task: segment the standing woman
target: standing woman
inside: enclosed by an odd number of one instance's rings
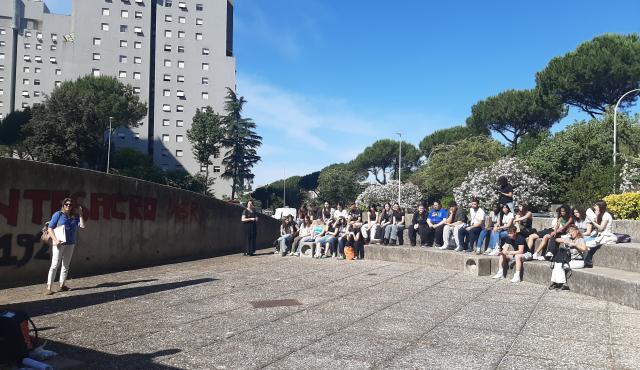
[[[49,270],[48,277],[47,286],[45,294],[50,295],[53,293],[51,289],[52,284],[57,272],[60,262],[62,262],[62,267],[60,275],[60,291],[65,291],[70,290],[65,284],[69,269],[71,260],[76,242],[76,235],[78,227],[85,228],[85,226],[82,207],[79,207],[77,215],[73,211],[73,201],[69,198],[63,199],[63,205],[61,210],[54,213],[48,226],[48,233],[51,238],[52,244],[52,262]],[[56,235],[54,231],[58,226],[63,226],[65,240],[59,240],[60,234]]]
[[[256,247],[257,227],[258,218],[252,201],[248,201],[246,209],[243,211],[241,219],[245,226],[246,232],[246,242],[244,256],[254,256]]]
[[[497,192],[499,197],[498,202],[499,205],[507,205],[513,214],[514,210],[515,211],[514,207],[513,190],[513,186],[509,183],[507,178],[505,176],[501,176],[497,179],[498,187]]]

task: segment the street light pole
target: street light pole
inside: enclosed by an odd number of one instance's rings
[[[286,207],[286,168],[284,168],[283,171],[283,207]]]
[[[109,129],[108,134],[109,132],[108,143],[108,149],[107,166],[106,173],[109,174],[110,164],[110,159],[111,143],[111,139],[112,121],[113,117],[109,117]]]
[[[402,143],[402,133],[398,132],[394,134],[397,134],[399,137],[399,149],[398,170],[398,182],[399,180],[398,187],[398,203],[400,206],[401,200],[401,163]]]
[[[640,89],[632,89],[621,96],[616,103],[614,109],[614,113],[613,144],[613,154],[614,176],[614,183],[613,192],[616,193],[616,179],[615,168],[617,161],[617,112],[620,102],[629,94],[636,92],[640,92]]]

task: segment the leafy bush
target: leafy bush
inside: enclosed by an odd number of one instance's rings
[[[550,202],[548,197],[549,187],[547,183],[538,177],[534,175],[532,170],[522,161],[514,157],[510,157],[501,159],[491,165],[469,172],[467,176],[460,186],[455,187],[453,191],[457,204],[468,209],[471,199],[475,197],[479,199],[484,208],[490,208],[497,204],[498,196],[495,191],[497,187],[497,178],[505,175],[514,189],[514,201],[517,203],[525,203],[534,210],[546,208]]]
[[[567,190],[565,196],[566,200],[571,204],[578,206],[590,206],[597,200],[601,199],[612,191],[617,171],[612,165],[603,166],[590,162],[585,165],[577,176],[573,178],[567,186]]]
[[[640,158],[628,158],[626,163],[622,167],[620,189],[620,191],[625,192],[636,192],[640,191]]]
[[[632,193],[612,194],[605,197],[604,199],[607,204],[608,211],[617,219],[640,220],[640,192],[634,192]]]
[[[384,185],[376,184],[369,185],[356,199],[356,205],[360,208],[366,208],[372,204],[379,206],[387,202],[392,204],[398,201],[398,181],[393,180]],[[422,201],[422,194],[417,186],[409,182],[403,182],[400,188],[401,201],[400,202],[400,207],[406,210],[409,209],[413,209],[416,205]]]

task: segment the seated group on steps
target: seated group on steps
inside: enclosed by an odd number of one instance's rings
[[[425,247],[434,247],[442,250],[449,249],[461,252],[499,256],[501,268],[494,277],[503,278],[509,264],[515,264],[516,272],[511,282],[521,281],[522,261],[543,260],[555,262],[552,280],[554,288],[562,288],[566,282],[563,271],[568,268],[575,269],[592,266],[591,258],[600,245],[617,242],[617,238],[612,232],[613,219],[604,201],[600,200],[588,209],[563,205],[556,209],[556,214],[548,228],[538,231],[532,227],[533,214],[523,202],[515,206],[513,202],[501,204],[488,215],[481,207],[478,199],[473,199],[467,212],[453,201],[448,204],[448,209],[443,208],[441,202],[435,201],[428,211],[424,204],[419,204],[409,223],[405,221],[405,214],[398,203],[384,205],[380,210],[374,205],[370,206],[365,218],[354,202],[347,211],[339,202],[334,210],[326,201],[323,208],[309,211],[304,205],[299,211],[297,220],[290,216],[283,219],[276,249],[282,256],[289,255],[301,256],[305,245],[313,257],[320,258],[332,257],[344,259],[347,248],[347,258],[364,259],[364,244],[378,244],[387,246],[404,245],[403,230],[407,228],[410,245]]]

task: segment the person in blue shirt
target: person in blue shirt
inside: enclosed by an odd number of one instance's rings
[[[52,262],[49,270],[47,286],[45,293],[47,295],[53,294],[51,287],[61,261],[62,267],[60,275],[60,291],[65,291],[69,290],[65,283],[68,273],[72,256],[77,239],[77,233],[78,227],[85,228],[82,206],[77,208],[77,215],[74,211],[72,199],[65,197],[61,210],[54,213],[48,225],[48,232],[52,242]],[[59,227],[59,231],[53,231]]]
[[[443,209],[440,201],[434,201],[433,206],[428,213],[427,223],[428,227],[426,231],[426,247],[432,247],[434,243],[434,237],[435,239],[435,246],[439,248],[444,244],[443,237],[443,231],[446,219],[448,218],[448,211],[445,209]]]

